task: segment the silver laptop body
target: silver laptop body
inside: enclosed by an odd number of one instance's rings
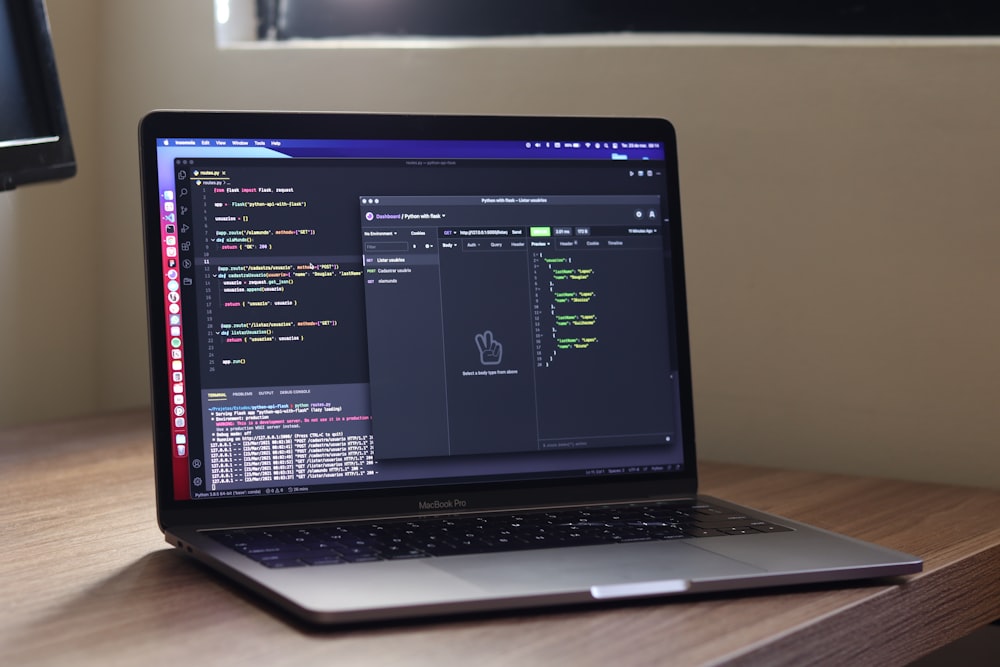
[[[661,119],[402,116],[305,113],[160,111],[144,117],[139,130],[149,320],[158,519],[167,541],[306,621],[341,623],[893,576],[920,571],[918,558],[698,494],[675,138],[671,123]]]

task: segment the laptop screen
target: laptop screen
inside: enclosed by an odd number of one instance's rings
[[[510,139],[378,138],[268,134],[191,136],[157,135],[143,158],[155,161],[158,220],[148,232],[152,345],[157,418],[169,433],[173,500],[305,494],[351,489],[658,474],[683,470],[682,408],[673,277],[670,175],[673,147],[658,136],[523,136]]]

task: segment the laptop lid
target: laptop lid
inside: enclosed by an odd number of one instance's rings
[[[153,112],[139,126],[158,508],[161,526],[263,523],[578,503],[692,495],[696,479],[675,138],[670,123],[657,119],[474,117],[217,112]]]

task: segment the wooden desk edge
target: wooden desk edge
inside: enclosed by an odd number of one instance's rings
[[[1000,617],[1000,525],[957,548],[924,553],[901,544],[890,545],[928,558],[929,564],[924,573],[907,577],[900,583],[859,590],[831,590],[830,595],[846,600],[830,612],[791,623],[773,635],[705,663],[791,665],[820,662],[843,664],[905,664]],[[133,494],[142,497],[142,485],[149,482],[148,506],[135,509],[137,515],[149,516],[152,503],[150,434],[147,410],[129,412],[0,432],[0,457],[7,463],[24,464],[25,469],[57,468],[61,460],[75,461],[102,445],[127,459],[125,464],[135,475]],[[755,506],[755,496],[764,499],[781,498],[774,481],[785,480],[789,486],[780,493],[797,495],[800,487],[813,485],[817,480],[842,489],[907,488],[910,496],[922,495],[929,489],[942,496],[959,495],[964,503],[974,507],[985,499],[990,516],[1000,517],[1000,492],[893,481],[867,480],[847,476],[757,468],[727,464],[703,463],[703,470],[718,483],[707,490],[713,494]],[[809,522],[811,517],[784,511],[779,507],[762,507]],[[668,644],[654,640],[645,651],[665,651]],[[652,611],[646,618],[655,624],[667,617]],[[665,654],[650,655],[629,655],[636,660],[663,658]],[[151,552],[162,547],[160,543],[148,545]],[[0,477],[7,481],[7,472],[0,467]],[[284,640],[295,642],[295,636],[286,636]],[[976,523],[964,518],[967,527]],[[780,593],[772,600],[779,605]]]

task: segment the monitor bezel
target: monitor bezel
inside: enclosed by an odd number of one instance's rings
[[[70,135],[67,115],[57,70],[50,25],[44,0],[4,0],[4,10],[8,12],[15,37],[14,46],[19,56],[19,66],[24,84],[25,104],[30,107],[35,127],[34,136],[0,141],[0,190],[8,190],[27,184],[68,178],[76,174],[76,160]]]

